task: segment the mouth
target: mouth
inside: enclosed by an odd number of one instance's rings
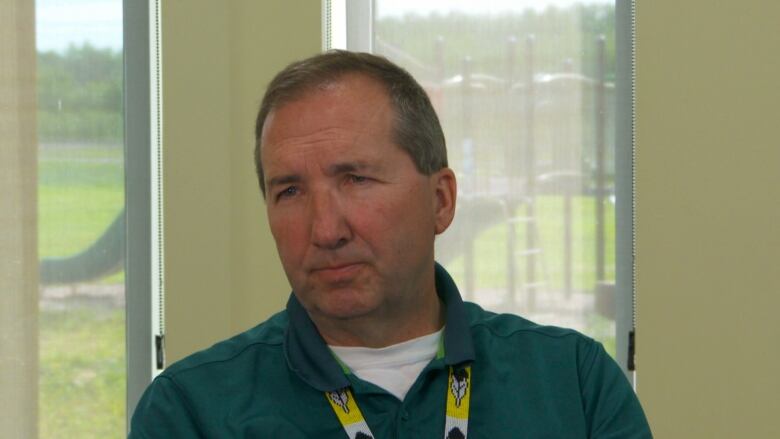
[[[355,275],[361,268],[363,264],[361,263],[347,263],[345,264],[340,264],[321,267],[312,270],[312,274],[322,278],[327,281],[336,282],[347,280]]]

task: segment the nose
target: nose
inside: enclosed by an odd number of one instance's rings
[[[340,201],[336,195],[327,190],[322,191],[318,191],[310,197],[310,207],[309,212],[311,224],[311,236],[312,244],[317,247],[323,249],[335,250],[344,246],[351,240],[351,231],[344,215]]]

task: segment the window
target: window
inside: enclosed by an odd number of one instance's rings
[[[458,210],[453,225],[437,240],[436,257],[452,274],[465,297],[495,311],[516,313],[539,323],[573,327],[599,340],[625,369],[631,320],[631,227],[622,226],[631,221],[630,132],[630,90],[617,80],[630,69],[630,50],[621,52],[625,57],[617,59],[616,45],[630,48],[630,3],[607,0],[461,1],[400,1],[348,2],[326,1],[325,46],[380,53],[409,70],[426,89],[440,117],[448,143],[450,164],[459,178]],[[629,102],[628,119],[620,117],[616,108]]]
[[[150,381],[152,340],[150,281],[149,122],[148,15],[142,1],[123,4],[122,0],[1,0],[0,28],[8,30],[0,47],[0,87],[4,92],[0,113],[0,172],[5,193],[0,200],[0,335],[0,387],[4,416],[0,418],[0,437],[71,437],[88,438],[123,437],[126,433],[127,398]],[[135,39],[124,36],[123,22],[143,24],[133,28]],[[133,338],[141,341],[146,353],[134,354]],[[124,58],[146,59],[126,69]],[[128,351],[137,364],[128,366]]]

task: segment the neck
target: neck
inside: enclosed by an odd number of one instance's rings
[[[441,329],[444,324],[444,307],[433,289],[430,294],[425,295],[421,301],[410,307],[403,307],[405,310],[388,310],[382,315],[372,315],[340,320],[319,318],[310,314],[313,322],[327,344],[333,346],[355,346],[375,348],[381,348],[433,333]]]

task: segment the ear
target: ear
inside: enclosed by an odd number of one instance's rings
[[[433,192],[434,211],[435,217],[435,234],[441,234],[448,228],[454,218],[457,194],[457,185],[455,176],[453,172],[450,168],[443,168],[430,176]]]

